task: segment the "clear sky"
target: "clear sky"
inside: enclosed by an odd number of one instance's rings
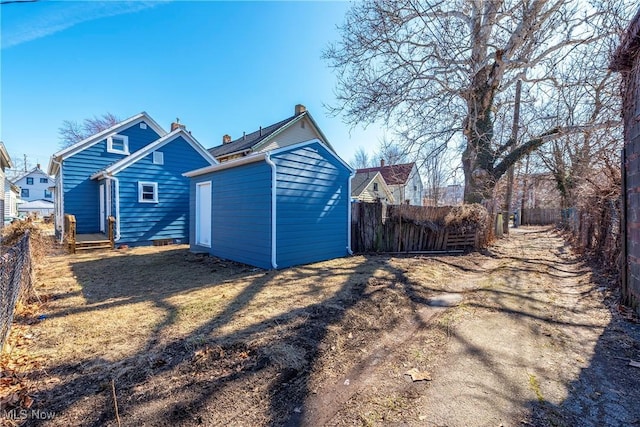
[[[0,64],[0,137],[12,157],[21,158],[25,153],[32,164],[39,162],[45,169],[51,155],[60,149],[58,130],[64,120],[78,120],[110,112],[124,119],[146,110],[166,131],[177,116],[207,149],[220,144],[226,133],[235,138],[293,115],[294,105],[300,103],[306,106],[340,156],[348,162],[360,145],[373,152],[384,132],[378,127],[349,129],[340,118],[329,116],[324,105],[334,103],[335,76],[320,55],[328,43],[338,39],[336,26],[341,24],[350,4],[345,2],[238,2],[192,1],[153,2],[139,1],[43,1],[31,3],[13,3],[0,6],[1,39]]]

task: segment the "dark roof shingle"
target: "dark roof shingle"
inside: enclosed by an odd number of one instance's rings
[[[356,169],[356,173],[369,172],[380,172],[387,185],[404,185],[408,181],[412,169],[415,164],[413,161],[412,163],[384,166],[360,169]]]
[[[222,156],[251,149],[254,146],[278,130],[306,113],[292,116],[286,119],[243,136],[226,144],[224,144],[208,149],[209,153],[216,157]]]

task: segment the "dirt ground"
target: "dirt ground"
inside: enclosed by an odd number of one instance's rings
[[[622,318],[605,276],[598,275],[576,257],[559,234],[547,228],[520,228],[484,252],[460,256],[416,257],[356,256],[273,272],[188,253],[185,247],[137,248],[106,253],[74,255],[51,254],[37,275],[43,304],[20,315],[10,338],[12,363],[29,398],[18,406],[1,408],[0,419],[6,425],[186,425],[292,426],[303,425],[516,426],[640,426],[640,369],[628,363],[640,360],[640,325]],[[455,307],[433,307],[430,302],[448,292],[459,294],[463,301]],[[425,379],[414,382],[407,372]]]

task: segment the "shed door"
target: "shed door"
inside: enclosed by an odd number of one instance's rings
[[[196,204],[195,233],[196,245],[211,247],[211,181],[196,184]]]

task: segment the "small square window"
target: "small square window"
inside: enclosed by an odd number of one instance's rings
[[[112,135],[107,138],[107,152],[119,154],[129,155],[128,137],[124,135]]]
[[[373,189],[374,191],[378,191],[378,183],[373,183]]]
[[[48,183],[48,178],[40,178],[39,181],[41,183]]]
[[[47,199],[51,199],[52,197],[52,192],[48,190],[44,190],[44,198]]]
[[[29,197],[29,189],[21,189],[21,197],[25,198]]]
[[[163,165],[164,163],[164,161],[163,152],[154,151],[153,154],[153,164]]]
[[[143,122],[140,123],[140,128],[143,129],[147,129],[147,124]]]
[[[26,184],[29,185],[33,185],[34,182],[33,177],[27,177],[26,180]]]
[[[158,203],[158,187],[157,183],[153,182],[138,182],[138,201],[141,203]]]

